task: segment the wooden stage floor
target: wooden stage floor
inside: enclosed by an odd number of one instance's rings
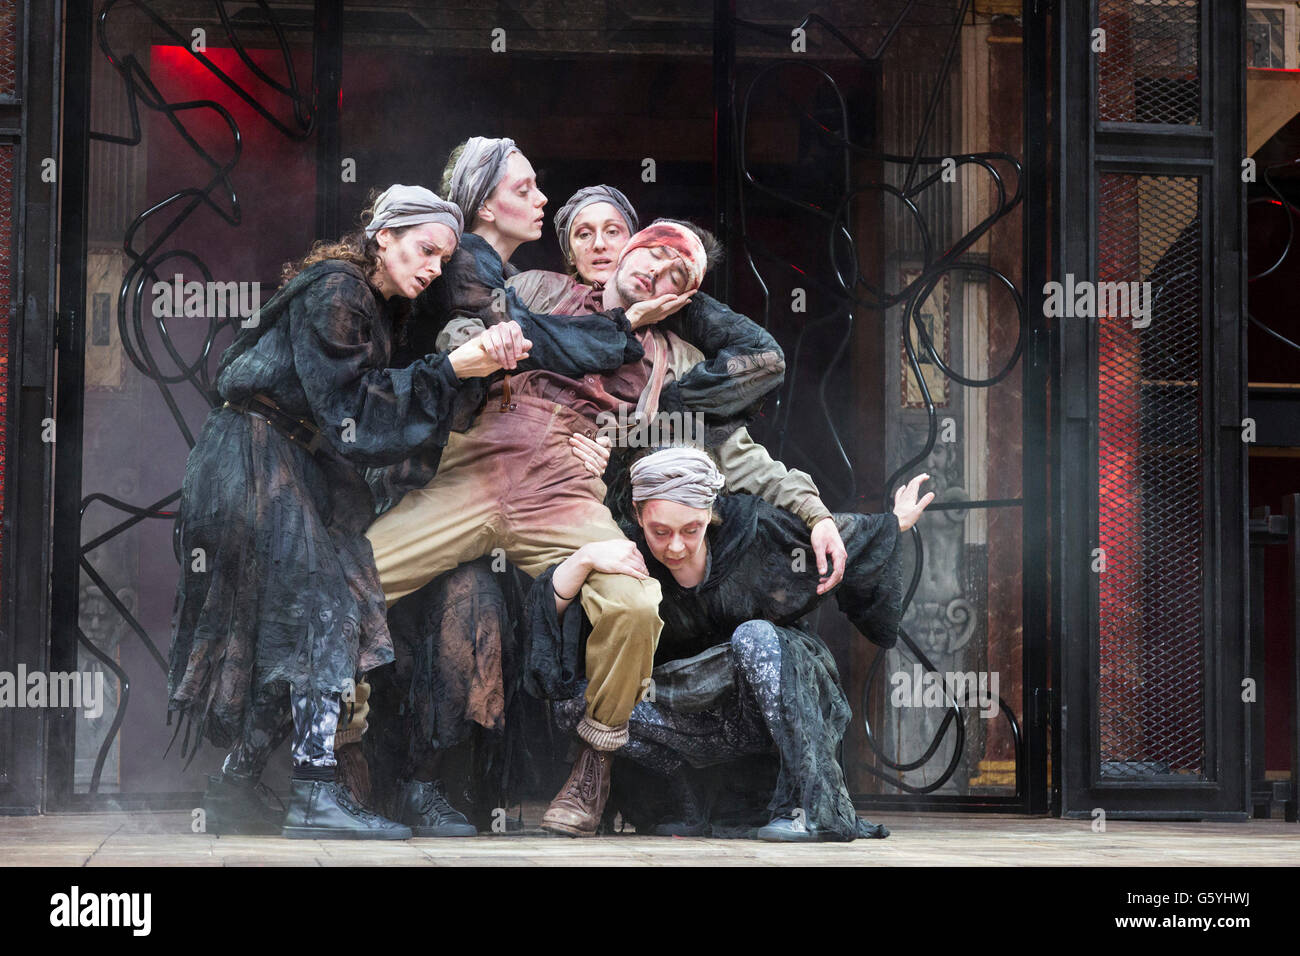
[[[960,814],[871,814],[873,821],[886,823],[893,832],[886,840],[861,840],[848,844],[779,845],[752,841],[641,837],[629,834],[577,840],[528,831],[518,835],[482,836],[468,839],[423,839],[404,842],[292,841],[274,837],[216,837],[191,832],[189,812],[128,812],[0,818],[0,866],[115,866],[366,865],[405,866],[724,865],[999,866],[1042,865],[1053,866],[1271,866],[1300,864],[1300,826],[1277,819],[1234,823],[1165,823],[1108,821],[1106,832],[1093,832],[1090,821]]]

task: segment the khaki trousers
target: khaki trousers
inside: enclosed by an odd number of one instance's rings
[[[584,470],[567,443],[572,432],[595,436],[594,424],[563,405],[529,396],[516,396],[511,410],[501,411],[499,401],[491,400],[469,432],[451,434],[435,478],[425,488],[408,493],[395,507],[378,518],[367,531],[387,602],[392,603],[462,563],[491,553],[506,558],[534,578],[587,543],[624,537],[604,503],[605,483]],[[657,580],[593,572],[581,589],[580,602],[592,626],[586,645],[587,713],[595,721],[614,728],[626,723],[650,676],[662,622],[657,611],[662,595]]]

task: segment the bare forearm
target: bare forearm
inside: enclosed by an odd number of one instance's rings
[[[555,598],[557,618],[562,618],[569,605],[576,599],[592,568],[591,564],[584,551],[580,549],[563,561],[555,570],[552,577],[552,586]]]

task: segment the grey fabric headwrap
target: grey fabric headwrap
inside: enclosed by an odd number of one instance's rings
[[[365,231],[367,238],[373,238],[380,229],[416,225],[427,223],[441,223],[452,229],[459,241],[464,227],[462,211],[457,205],[440,198],[432,191],[422,186],[394,184],[382,193],[375,202],[373,216]]]
[[[706,454],[700,450],[688,447],[673,447],[656,452],[637,461],[630,469],[633,502],[655,499],[666,499],[694,508],[709,509],[726,482],[724,477]]]
[[[495,139],[475,136],[469,139],[455,165],[449,187],[449,199],[461,207],[472,229],[475,222],[478,210],[504,176],[509,155],[513,152],[520,152],[512,139],[506,138]]]
[[[566,260],[570,259],[571,247],[569,234],[572,223],[582,209],[594,203],[606,202],[614,206],[623,215],[630,234],[638,232],[639,224],[637,215],[626,195],[616,188],[606,185],[596,185],[579,189],[555,214],[554,225],[561,248]]]

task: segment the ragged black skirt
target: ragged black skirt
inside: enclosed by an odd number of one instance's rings
[[[174,615],[169,674],[169,712],[180,716],[185,742],[206,738],[218,747],[228,747],[239,737],[253,686],[283,681],[312,696],[341,693],[356,674],[392,661],[393,651],[371,546],[363,534],[373,511],[371,493],[357,470],[327,447],[313,455],[258,417],[222,407],[212,410],[187,462],[179,514],[182,567]]]

